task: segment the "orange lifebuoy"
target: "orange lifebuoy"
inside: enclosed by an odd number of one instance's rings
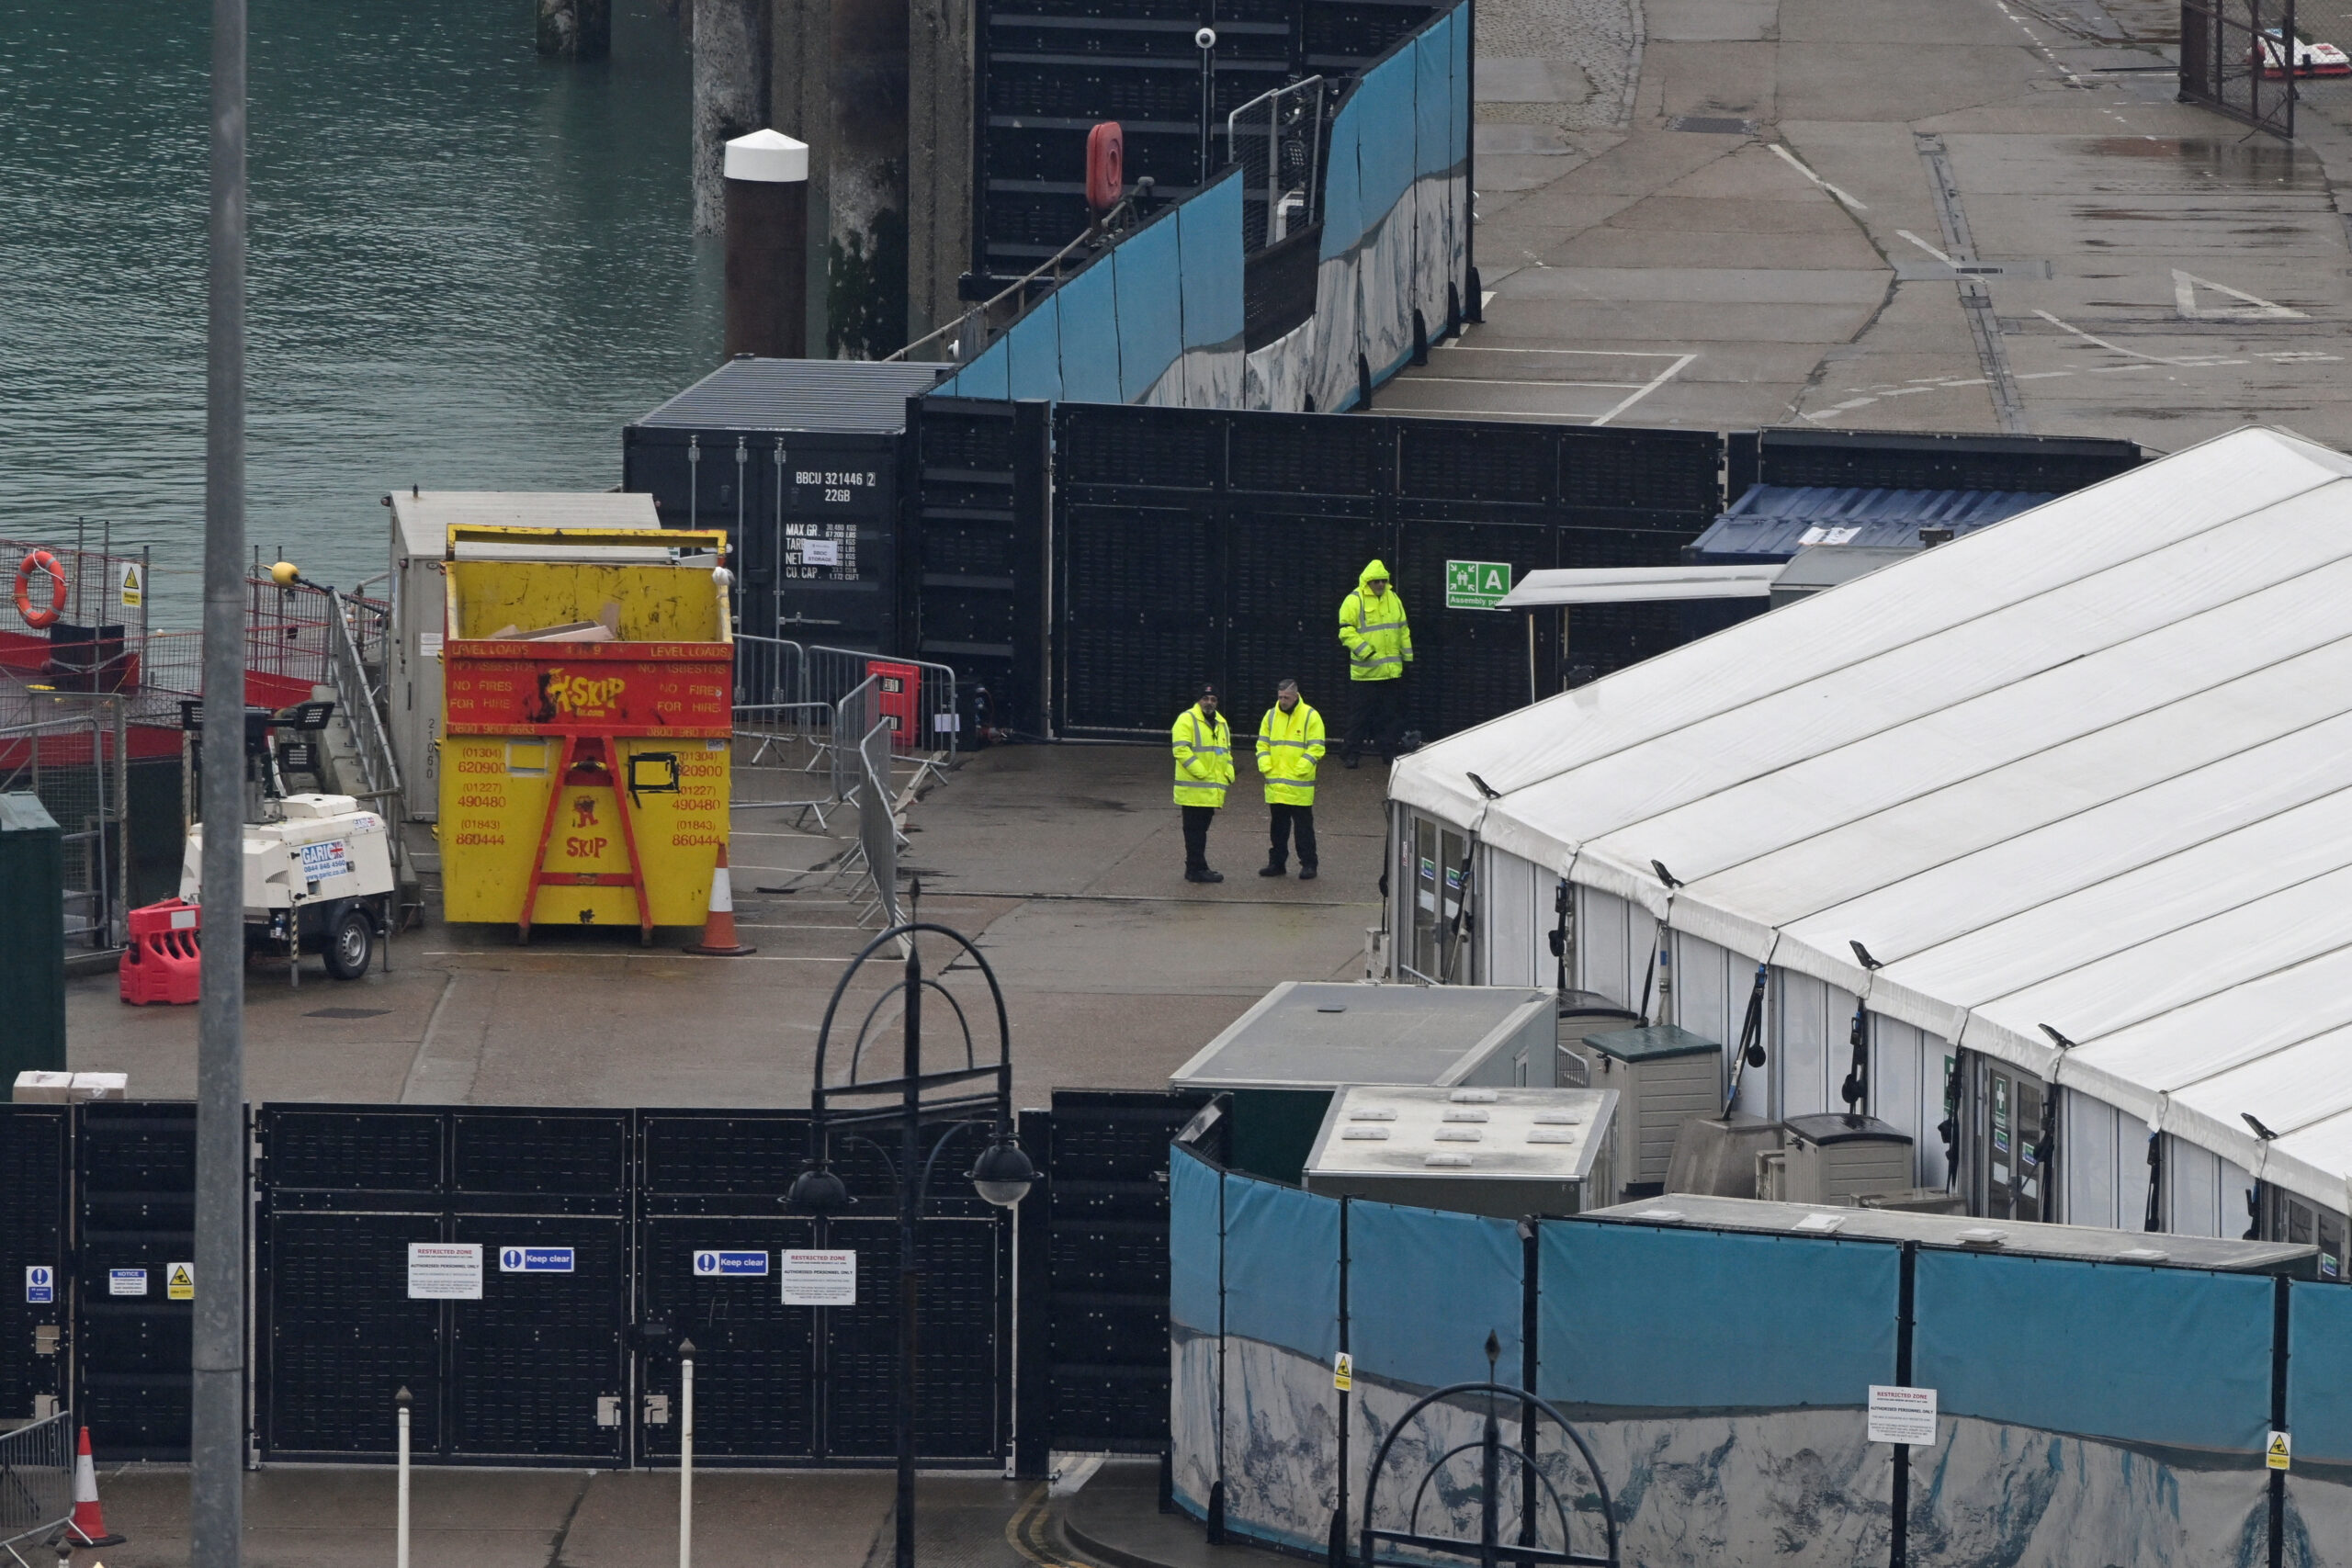
[[[67,600],[67,583],[63,573],[53,555],[49,550],[37,548],[28,553],[20,563],[16,575],[15,604],[18,613],[28,625],[37,629],[49,627],[59,620]],[[46,610],[34,610],[31,602],[31,578],[37,569],[49,574],[52,582],[51,604]]]

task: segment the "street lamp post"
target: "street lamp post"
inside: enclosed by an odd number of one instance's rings
[[[897,1468],[896,1568],[914,1566],[915,1393],[920,1273],[916,1228],[934,1167],[944,1151],[967,1128],[986,1128],[989,1138],[967,1175],[984,1201],[1010,1210],[1026,1195],[1037,1174],[1012,1133],[1008,1021],[1002,992],[989,965],[968,938],[942,924],[910,920],[881,932],[851,962],[837,984],[825,1013],[816,1055],[808,1160],[784,1200],[790,1211],[821,1219],[842,1213],[854,1201],[831,1165],[833,1141],[865,1142],[881,1156],[896,1182],[899,1212],[899,1322],[894,1420]],[[894,941],[903,948],[903,975],[865,1010],[842,1082],[826,1082],[833,1026],[846,992],[867,961]],[[983,1062],[975,1047],[971,1018],[938,977],[924,974],[919,941],[926,933],[944,938],[958,950],[942,975],[966,958],[987,983],[998,1037],[994,1062]],[[922,1050],[923,998],[927,990],[945,1000],[962,1037],[962,1064],[925,1070]],[[902,1068],[894,1078],[864,1077],[866,1039],[892,998],[899,998],[902,1024]],[[897,1156],[862,1128],[887,1133],[896,1123]],[[925,1154],[924,1129],[940,1128]]]

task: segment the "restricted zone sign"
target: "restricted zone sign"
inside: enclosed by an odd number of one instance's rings
[[[1513,570],[1510,563],[1449,559],[1446,563],[1446,608],[1493,610],[1511,590]]]

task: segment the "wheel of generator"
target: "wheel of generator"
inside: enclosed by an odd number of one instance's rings
[[[371,923],[362,907],[355,903],[346,905],[334,919],[328,931],[324,956],[329,974],[339,980],[356,980],[367,975],[373,954],[374,934]]]

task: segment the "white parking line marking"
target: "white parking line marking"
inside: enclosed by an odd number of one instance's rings
[[[1631,408],[1662,386],[1698,357],[1696,352],[1682,355],[1651,380],[1592,423],[1595,426],[1603,425]]]
[[[1807,179],[1820,187],[1850,209],[1858,212],[1869,210],[1866,205],[1847,192],[1824,179],[1813,171],[1781,143],[1768,143],[1771,151]]]

